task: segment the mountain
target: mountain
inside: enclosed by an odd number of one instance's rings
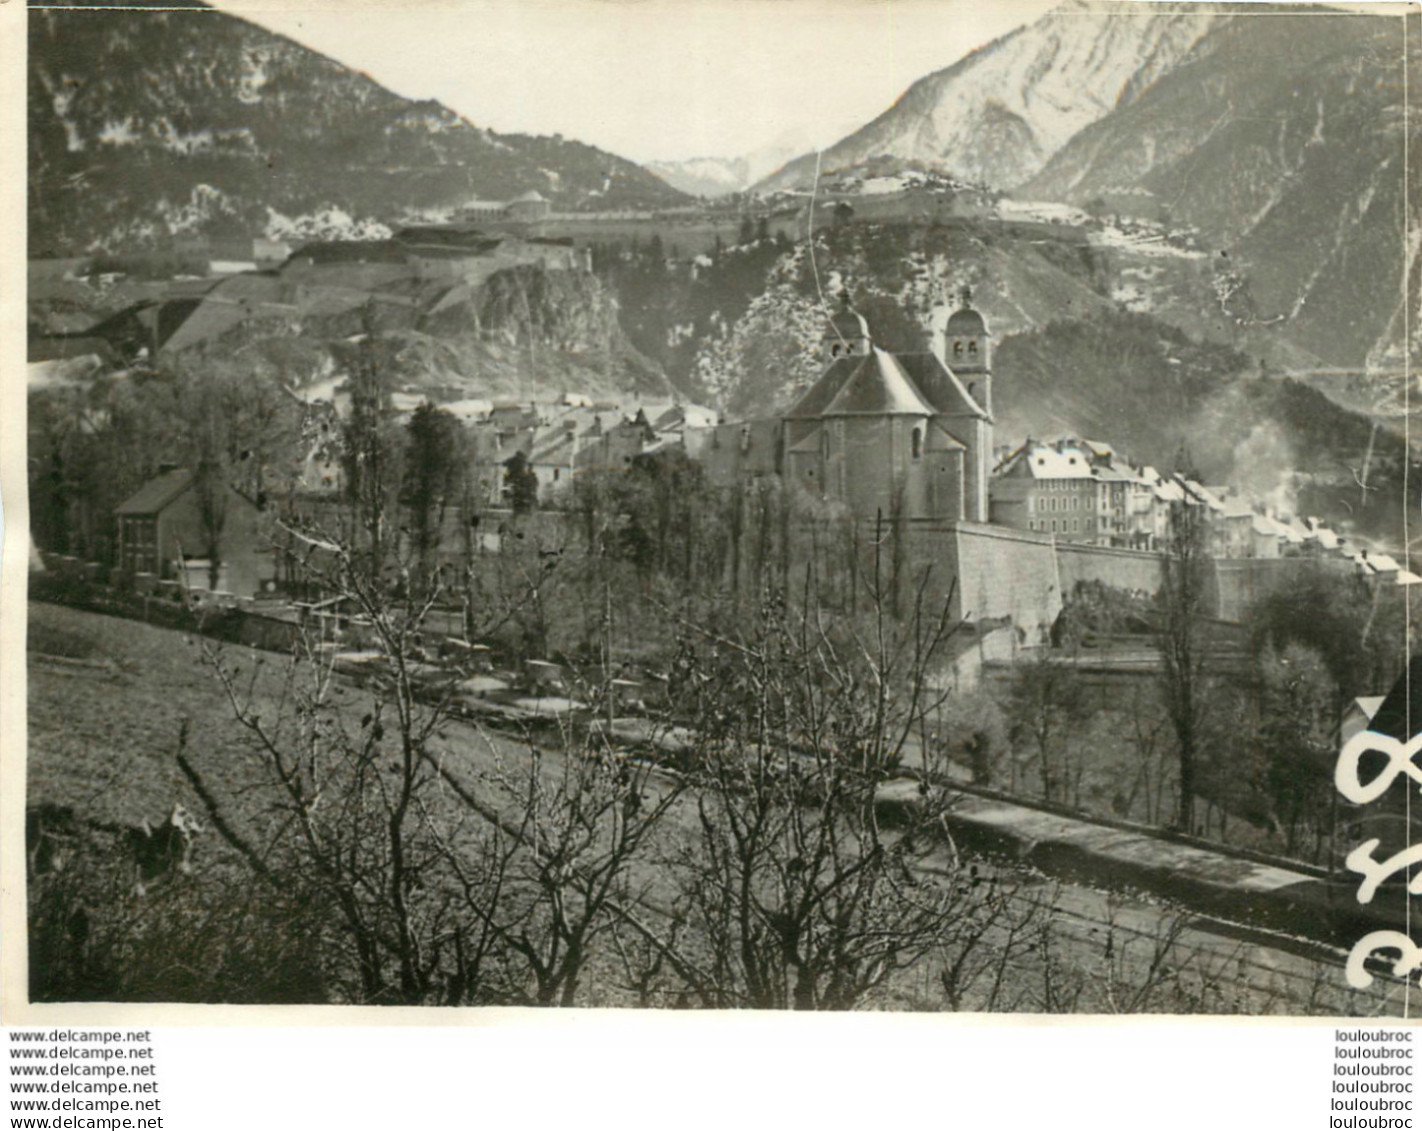
[[[646,167],[678,191],[697,196],[716,197],[744,191],[750,183],[748,158],[731,158],[701,157],[681,160],[648,162]]]
[[[1422,174],[1422,146],[1404,171],[1404,124],[1421,108],[1417,92],[1405,109],[1404,50],[1421,60],[1422,20],[1413,12],[1413,34],[1404,37],[1401,16],[1349,13],[1317,7],[1119,6],[1071,3],[916,83],[891,109],[823,154],[822,170],[871,165],[876,157],[916,162],[1006,190],[1020,202],[1043,201],[1078,205],[1103,223],[1112,215],[1150,220],[1185,233],[1210,256],[1210,293],[1166,285],[1189,264],[1116,264],[1137,276],[1117,291],[1153,290],[1159,316],[1287,365],[1293,357],[1323,372],[1305,379],[1333,381],[1335,368],[1374,371],[1379,399],[1391,394],[1405,351],[1422,349],[1417,329],[1405,348],[1405,277],[1414,296],[1422,275],[1415,237],[1417,206],[1404,193]],[[760,190],[804,186],[814,166],[808,156],[755,186]]]
[[[247,22],[197,5],[179,10],[86,10],[35,7],[28,15],[29,227],[31,257],[98,249],[121,250],[160,245],[178,235],[261,235],[270,223],[327,213],[348,218],[353,229],[437,214],[473,198],[506,200],[533,188],[561,209],[652,207],[680,202],[683,196],[643,168],[611,154],[561,137],[502,135],[476,126],[437,102],[404,100],[358,72]]]
[[[1218,24],[1173,69],[1128,104],[1080,130],[1017,195],[1081,203],[1134,200],[1207,234],[1219,260],[1232,262],[1233,285],[1247,285],[1250,299],[1244,321],[1276,326],[1296,344],[1335,366],[1396,366],[1401,362],[1404,271],[1417,284],[1417,240],[1407,241],[1403,214],[1411,214],[1416,233],[1417,205],[1403,197],[1408,180],[1422,176],[1422,146],[1411,153],[1411,169],[1404,169],[1403,22],[1398,18],[1315,12],[1238,15]],[[1410,62],[1421,62],[1415,13]],[[1414,93],[1411,114],[1420,109]]]
[[[694,325],[688,344],[694,355],[684,368],[675,352],[658,351],[655,336],[628,332],[639,348],[662,363],[673,378],[694,389],[696,398],[724,409],[732,418],[772,415],[787,408],[820,372],[825,315],[840,284],[849,287],[858,308],[871,322],[877,344],[908,353],[925,348],[933,326],[947,316],[947,303],[967,284],[998,337],[1031,331],[1062,319],[1103,317],[1115,311],[1088,248],[1030,233],[1018,234],[992,221],[963,221],[952,225],[848,224],[819,230],[814,261],[804,243],[778,250],[771,241],[726,249],[710,268],[700,270],[686,300],[665,312],[663,326]],[[719,287],[712,315],[697,307],[698,288]],[[662,273],[658,280],[660,302],[675,302],[679,288]],[[738,301],[728,301],[733,286]]]
[[[853,122],[813,128],[798,126],[783,131],[767,144],[738,157],[728,158],[704,157],[678,161],[649,162],[646,167],[678,190],[695,195],[712,197],[744,191],[797,156],[824,144],[829,139],[841,136],[853,128]]]
[[[1233,484],[1290,509],[1325,517],[1337,528],[1396,538],[1409,462],[1403,431],[1260,363],[1256,353],[1185,332],[1151,313],[1125,311],[1114,298],[1109,254],[1073,238],[1066,227],[1057,235],[986,219],[934,226],[854,223],[820,230],[815,263],[803,243],[776,253],[773,246],[727,248],[687,287],[659,273],[665,326],[695,325],[692,363],[683,370],[675,353],[659,352],[654,335],[628,334],[704,403],[714,404],[735,420],[782,413],[823,371],[826,309],[839,286],[847,286],[877,345],[896,353],[925,350],[966,284],[992,330],[996,442],[1014,447],[1027,438],[1087,437],[1108,443],[1132,459],[1170,470],[1183,452],[1208,482]],[[698,316],[696,287],[716,286],[716,310],[731,317]],[[727,282],[743,287],[734,304],[727,301]],[[1357,470],[1366,468],[1367,491],[1358,488]]]
[[[1216,8],[1202,6],[1147,12],[1153,4],[1113,8],[1074,1],[976,51],[951,66],[917,81],[888,111],[826,150],[820,167],[825,171],[850,167],[880,156],[891,156],[953,174],[956,178],[1009,188],[1029,179],[1075,134],[1120,106],[1129,103],[1188,52],[1219,18]],[[756,185],[758,192],[807,187],[816,163],[813,154],[802,157]]]

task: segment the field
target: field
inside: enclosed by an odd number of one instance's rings
[[[176,799],[195,806],[174,760],[180,724],[190,719],[192,753],[213,769],[233,765],[239,742],[215,680],[199,661],[198,645],[192,638],[146,625],[45,604],[30,603],[29,734],[27,767],[28,805],[46,803],[69,806],[92,820],[127,825],[162,817]]]
[[[203,652],[205,646],[238,667],[244,684],[255,677],[255,692],[276,710],[283,693],[286,658],[121,619],[35,602],[29,605],[30,623],[28,791],[27,805],[68,805],[93,823],[123,825],[160,820],[177,801],[199,814],[203,807],[176,763],[181,727],[187,723],[186,755],[243,826],[261,822],[265,806],[256,798],[257,758]],[[461,770],[477,774],[520,747],[511,741],[452,722],[444,731],[447,745],[459,746]],[[355,721],[367,710],[369,696],[351,685],[336,692],[344,713]]]
[[[1355,1012],[1379,1007],[1335,993],[1336,975],[1312,961],[1194,927],[1189,916],[1145,898],[1123,897],[980,859],[972,865],[973,887],[989,878],[1002,894],[956,925],[956,939],[898,971],[862,1004],[880,1008],[1096,1011],[1109,1007],[1136,1012]],[[255,844],[264,844],[280,815],[259,772],[260,762],[202,654],[208,642],[151,626],[41,603],[30,604],[28,803],[71,807],[94,826],[114,828],[161,820],[176,800],[207,821],[209,813],[177,766],[178,735],[187,724],[186,757],[197,767],[230,824]],[[125,954],[142,969],[111,993],[123,1000],[349,1001],[326,982],[322,947],[331,945],[329,923],[286,936],[283,950],[265,928],[260,901],[220,894],[252,888],[251,878],[222,838],[211,831],[200,839],[194,874],[143,898],[126,891],[116,895],[114,929],[128,930]],[[449,721],[434,744],[438,758],[482,802],[499,797],[494,779],[514,780],[529,767],[530,744],[469,723]],[[699,791],[682,793],[657,831],[662,850],[634,863],[629,889],[664,907],[676,894],[671,872],[661,865],[697,845]],[[604,948],[591,957],[580,981],[577,1005],[672,1004],[672,997],[647,996],[630,981],[625,954]],[[239,668],[263,714],[282,710],[286,674],[282,656],[227,646],[223,662]],[[431,816],[456,839],[483,837],[489,816],[514,817],[506,795],[474,818],[448,789],[430,792]],[[935,850],[916,865],[930,884],[963,882],[957,858]],[[31,946],[45,932],[63,946],[65,924],[46,919],[45,884],[31,892]],[[359,728],[372,694],[346,685],[338,691],[341,724]],[[658,801],[670,779],[649,780],[642,805]],[[546,753],[541,764],[550,782],[564,759]],[[967,941],[961,930],[976,921],[984,930]],[[175,913],[192,929],[173,936]]]

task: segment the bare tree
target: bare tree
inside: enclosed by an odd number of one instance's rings
[[[1179,769],[1178,824],[1183,831],[1193,834],[1198,744],[1203,730],[1208,687],[1207,646],[1201,629],[1206,607],[1207,534],[1204,507],[1182,500],[1171,504],[1169,528],[1161,561],[1160,620],[1157,638],[1162,661],[1161,688],[1166,712],[1175,735]]]
[[[1138,799],[1143,802],[1146,823],[1159,823],[1164,809],[1168,770],[1168,756],[1163,739],[1168,722],[1161,712],[1157,688],[1135,684],[1132,689],[1128,713],[1130,724],[1129,740],[1136,759],[1136,770],[1128,792],[1120,793],[1113,804],[1119,816],[1131,817],[1135,811]]]
[[[390,413],[390,400],[395,378],[396,360],[391,343],[379,334],[373,307],[368,307],[363,314],[363,333],[356,347],[348,380],[351,401],[350,414],[343,431],[343,463],[352,523],[344,541],[354,546],[358,536],[361,548],[369,560],[368,572],[377,578],[385,567],[387,554],[396,549],[389,545],[398,514],[395,496],[401,484],[399,439]]]
[[[509,815],[504,823],[518,843],[508,875],[508,894],[493,912],[498,937],[525,973],[516,998],[533,1005],[575,1005],[588,971],[615,930],[637,914],[658,913],[650,855],[656,835],[681,792],[681,782],[656,775],[651,768],[598,749],[596,738],[576,743],[559,757],[532,749],[523,770],[497,773],[497,801]]]
[[[430,683],[419,643],[446,592],[434,573],[419,574],[421,554],[412,546],[377,573],[371,555],[327,531],[292,527],[289,532],[306,550],[305,568],[363,622],[380,656],[357,688],[349,685],[313,632],[301,631],[279,674],[246,669],[212,646],[204,647],[257,762],[257,788],[273,816],[265,830],[243,829],[225,819],[219,794],[190,763],[187,767],[221,834],[237,848],[262,883],[306,891],[329,915],[323,951],[335,997],[367,1003],[438,1004],[488,1003],[575,1004],[610,929],[642,904],[643,857],[680,788],[676,781],[653,783],[648,768],[619,759],[598,733],[565,729],[560,743],[510,743],[452,719],[448,683]]]
[[[369,691],[352,704],[330,656],[309,633],[301,633],[283,667],[280,698],[276,702],[254,668],[243,682],[240,668],[210,646],[206,650],[234,713],[259,760],[279,824],[258,855],[275,859],[290,881],[309,885],[330,906],[340,927],[333,937],[345,958],[335,966],[354,972],[351,998],[369,1003],[429,1001],[446,973],[449,956],[470,945],[468,923],[454,924],[452,888],[435,877],[443,858],[437,815],[430,807],[429,794],[439,779],[428,744],[445,716],[438,706],[426,706],[418,696],[413,659],[415,642],[431,601],[415,607],[394,602],[366,569],[367,559],[337,542],[306,537],[308,548],[320,558],[324,585],[354,604],[366,620],[387,661]]]
[[[925,777],[907,785],[912,795],[887,826],[877,803],[882,783],[903,773],[905,757],[940,702],[927,677],[953,625],[924,611],[925,585],[919,585],[913,616],[898,624],[888,614],[887,593],[877,594],[872,613],[859,623],[826,623],[809,578],[797,602],[769,594],[747,627],[728,633],[687,626],[679,667],[684,687],[696,687],[695,749],[689,759],[693,787],[684,805],[692,812],[691,827],[667,861],[676,884],[675,925],[683,928],[680,946],[664,945],[672,981],[688,1001],[712,1008],[850,1009],[868,999],[895,975],[947,945],[958,927],[982,909],[981,894],[956,856],[942,860],[944,788]],[[936,852],[935,872],[919,866]]]
[[[1028,749],[1039,773],[1043,799],[1047,801],[1066,801],[1069,775],[1069,747],[1088,712],[1084,686],[1077,670],[1067,661],[1044,654],[1020,665],[1013,681],[1006,705],[1014,751]]]

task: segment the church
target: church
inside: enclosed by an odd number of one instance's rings
[[[949,316],[937,351],[893,354],[875,344],[867,320],[852,308],[846,292],[841,309],[830,319],[823,347],[829,364],[819,379],[789,410],[780,422],[781,474],[812,495],[840,502],[859,519],[896,515],[909,519],[988,522],[993,433],[990,342],[987,325],[965,289],[960,308]]]

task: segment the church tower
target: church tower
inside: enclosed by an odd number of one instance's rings
[[[963,382],[979,406],[991,417],[993,412],[991,382],[991,343],[988,329],[982,315],[971,306],[971,289],[965,285],[961,293],[961,306],[948,318],[944,332],[944,361]]]
[[[871,352],[872,343],[866,319],[853,309],[847,287],[840,292],[841,307],[830,319],[823,345],[824,356],[832,362],[844,357],[865,357]]]

